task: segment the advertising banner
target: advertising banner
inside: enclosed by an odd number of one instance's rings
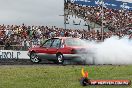
[[[104,2],[104,7],[114,9],[119,9],[117,10],[123,9],[128,10],[132,10],[132,1],[131,0],[71,0],[71,2],[82,5],[91,6],[97,6],[102,4],[102,1]]]
[[[6,50],[0,50],[0,59],[29,59],[29,56],[27,55],[28,51],[20,51]]]

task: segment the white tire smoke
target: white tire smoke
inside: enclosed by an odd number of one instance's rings
[[[119,37],[114,36],[114,37],[109,38],[105,40],[104,41],[104,42],[99,43],[86,41],[82,41],[83,46],[86,47],[87,54],[83,55],[82,58],[83,59],[87,61],[84,61],[88,64],[106,64],[119,65],[123,65],[132,64],[132,40],[130,40],[126,37],[125,37],[121,39],[117,38]]]

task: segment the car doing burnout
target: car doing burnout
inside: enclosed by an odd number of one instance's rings
[[[80,58],[80,54],[78,54],[78,51],[84,51],[84,48],[82,48],[82,44],[81,42],[82,40],[77,38],[63,37],[58,37],[56,38],[51,38],[47,40],[41,45],[37,47],[30,48],[28,54],[29,57],[30,55],[30,60],[35,63],[37,63],[41,61],[42,59],[46,59],[54,62],[59,64],[63,64],[64,60],[70,60],[78,58]]]

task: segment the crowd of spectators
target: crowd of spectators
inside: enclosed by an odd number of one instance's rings
[[[107,26],[109,30],[114,31],[123,30],[127,30],[131,28],[132,26],[132,11],[130,10],[126,10],[122,9],[122,10],[111,9],[104,7],[103,8],[104,14],[103,23],[106,28]],[[78,16],[82,16],[84,19],[89,20],[96,23],[100,25],[102,24],[102,7],[101,5],[95,6],[91,6],[79,5],[71,2],[67,2],[66,4],[65,2],[65,9],[69,9],[67,10],[73,13]]]
[[[12,49],[11,46],[12,45],[21,46],[23,50],[25,50],[34,45],[42,44],[46,39],[54,37],[70,37],[79,38],[92,41],[94,40],[95,41],[99,41],[101,40],[101,36],[102,36],[101,32],[93,30],[90,31],[86,30],[82,29],[84,30],[76,29],[67,29],[59,28],[55,26],[47,27],[49,26],[28,26],[24,24],[20,25],[0,25],[0,45],[3,45],[4,47],[4,49]],[[107,38],[111,37],[112,35],[116,35],[120,37],[122,37],[126,35],[127,35],[126,32],[121,31],[119,32],[104,32],[104,39]],[[21,49],[20,46],[19,49]]]

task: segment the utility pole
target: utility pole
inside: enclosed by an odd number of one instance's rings
[[[124,15],[125,18],[125,16],[127,12],[127,8],[128,9],[127,7],[126,9],[127,3],[123,3],[122,7]],[[123,28],[124,29],[125,29],[125,25],[127,25],[127,22],[125,20],[125,24]],[[124,19],[128,21],[128,19],[126,19],[124,18]]]
[[[104,21],[104,0],[101,0],[102,4],[102,19],[101,32],[102,36],[101,40],[104,41],[104,23],[103,25]]]
[[[101,41],[104,41],[104,23],[103,25],[104,21],[104,0],[99,0],[95,3],[98,4],[101,8]]]
[[[64,0],[64,27],[66,31],[66,17],[65,10],[65,6],[67,2],[67,0]]]

